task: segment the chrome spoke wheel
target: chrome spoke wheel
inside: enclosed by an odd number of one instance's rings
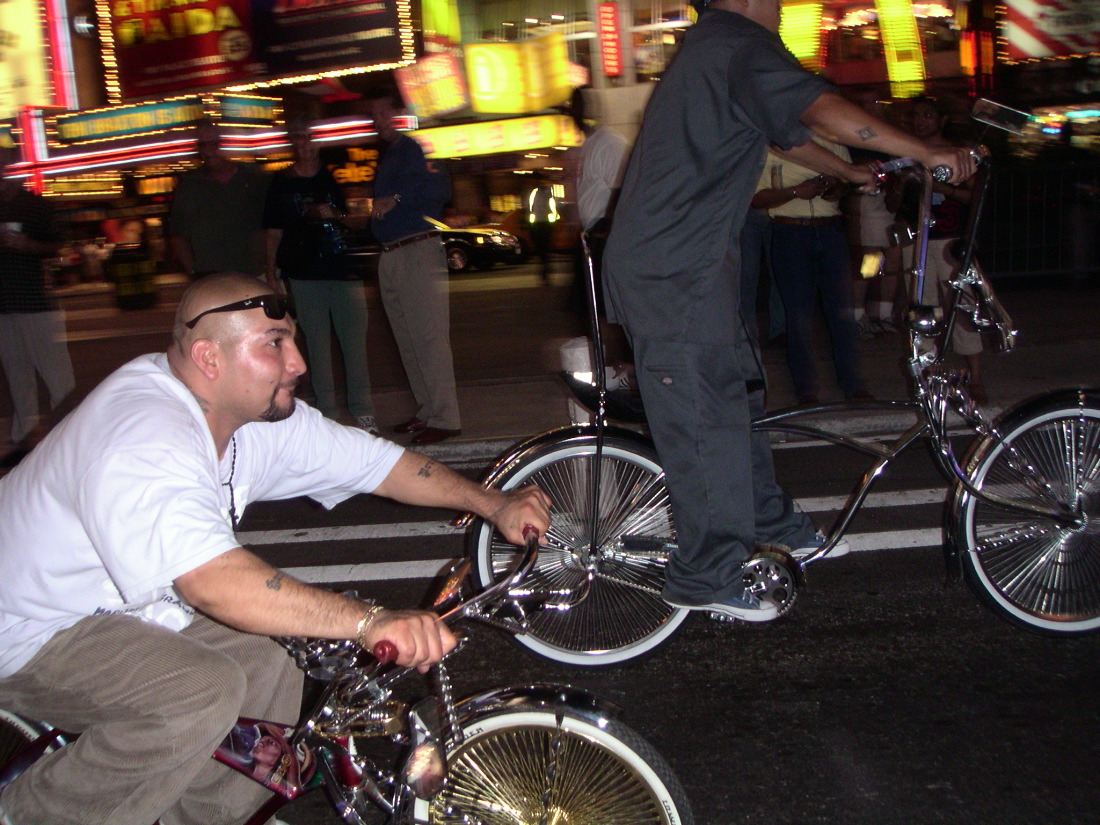
[[[517,642],[548,658],[571,664],[598,665],[625,661],[648,652],[678,628],[689,612],[669,606],[661,596],[668,555],[675,546],[676,534],[663,474],[653,455],[639,445],[608,438],[601,458],[599,496],[593,513],[591,493],[595,460],[594,438],[557,443],[520,464],[502,484],[507,490],[530,482],[539,485],[553,500],[552,524],[536,567],[526,583],[531,589],[548,595],[553,608],[525,612],[526,635],[517,637]],[[517,550],[483,522],[476,527],[471,541],[476,571],[482,585],[497,579],[513,560]]]
[[[1053,520],[1011,511],[968,495],[962,506],[962,536],[966,545],[963,559],[968,578],[1000,612],[1014,622],[1054,633],[1079,633],[1100,629],[1100,409],[1087,405],[1062,405],[1002,425],[1005,442],[991,446],[973,468],[975,485],[1003,497],[1049,507],[1060,505],[1081,516],[1079,525],[1060,525]]]

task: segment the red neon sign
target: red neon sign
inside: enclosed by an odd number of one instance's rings
[[[622,56],[617,4],[613,3],[601,3],[597,5],[598,36],[600,44],[603,73],[607,76],[618,76],[622,74]]]

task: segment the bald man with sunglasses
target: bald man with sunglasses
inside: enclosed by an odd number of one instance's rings
[[[309,495],[328,508],[358,493],[372,493],[414,504],[478,512],[518,544],[525,524],[547,530],[550,500],[534,487],[507,494],[482,488],[431,460],[355,428],[340,426],[293,397],[305,365],[294,342],[295,324],[289,302],[251,277],[215,274],[192,285],[179,303],[169,352],[139,357],[111,375],[0,484],[0,706],[82,734],[78,741],[36,765],[0,794],[0,822],[135,825],[219,825],[244,821],[265,791],[209,757],[240,714],[293,725],[300,711],[302,676],[272,635],[357,639],[368,648],[384,638],[396,643],[399,663],[426,669],[454,645],[449,630],[424,611],[389,610],[301,583],[239,546],[234,534],[239,516],[249,502]]]

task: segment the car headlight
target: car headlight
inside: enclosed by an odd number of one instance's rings
[[[511,235],[503,234],[498,234],[490,237],[492,243],[504,246],[514,246],[518,243],[518,239]]]

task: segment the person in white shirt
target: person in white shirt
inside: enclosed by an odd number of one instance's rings
[[[138,357],[109,376],[13,472],[0,480],[0,706],[81,734],[81,739],[33,766],[0,795],[0,821],[130,825],[217,825],[239,822],[258,805],[265,791],[209,757],[239,715],[292,724],[300,712],[302,676],[272,635],[355,639],[369,649],[383,638],[396,644],[399,664],[425,669],[453,646],[453,636],[428,612],[383,609],[299,582],[240,546],[234,534],[238,518],[249,502],[309,495],[328,508],[358,493],[374,493],[405,502],[474,511],[492,520],[507,538],[520,543],[525,524],[544,532],[549,522],[549,499],[534,487],[508,494],[482,488],[433,461],[356,428],[340,426],[293,397],[305,365],[294,341],[295,327],[286,298],[251,276],[212,275],[193,284],[179,302],[169,352]]]

